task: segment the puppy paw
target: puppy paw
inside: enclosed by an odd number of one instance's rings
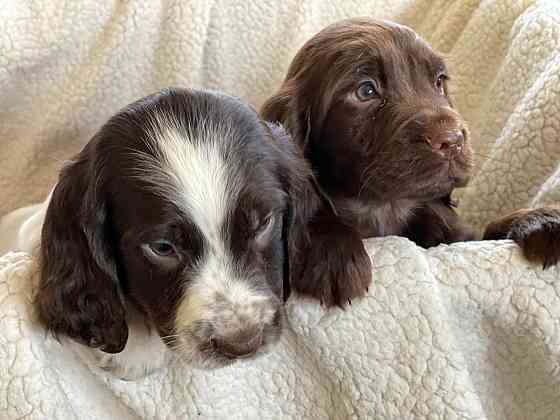
[[[124,381],[134,381],[139,380],[153,373],[160,368],[157,363],[131,365],[117,356],[113,355],[103,354],[98,360],[96,367]]]
[[[513,240],[522,248],[525,257],[530,261],[535,263],[542,264],[544,269],[556,264],[560,259],[560,210],[541,208],[530,212],[516,221],[513,225],[507,237]]]
[[[119,353],[107,353],[95,348],[89,347],[69,339],[64,340],[84,364],[94,371],[99,369],[110,374],[113,377],[126,381],[136,381],[150,375],[166,365],[171,357],[169,351],[159,336],[155,331],[143,331],[141,327],[132,328],[132,333],[123,351]],[[138,333],[139,329],[143,333]]]
[[[484,239],[513,239],[521,248],[525,257],[530,261],[534,263],[542,264],[544,269],[556,264],[560,259],[560,209],[545,207],[533,210],[522,210],[489,225],[484,235]]]
[[[352,300],[363,297],[367,292],[372,280],[371,261],[358,234],[346,227],[333,228],[334,231],[326,232],[319,228],[311,232],[311,240],[309,245],[302,256],[302,268],[299,275],[293,282],[293,289],[301,294],[318,300],[327,307],[338,306],[342,308],[351,304]]]

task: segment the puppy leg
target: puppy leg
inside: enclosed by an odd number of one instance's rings
[[[415,209],[413,218],[408,223],[402,235],[414,241],[419,246],[426,248],[433,247],[443,243],[447,244],[457,242],[461,242],[475,240],[476,236],[473,229],[461,222],[458,216],[450,206],[440,201],[436,201],[426,204],[425,206]]]
[[[552,206],[535,209],[525,209],[519,210],[508,215],[491,223],[486,227],[483,238],[485,240],[510,239],[514,240],[522,249],[524,255],[530,262],[542,264],[544,269],[556,264],[560,259],[560,206]]]
[[[292,281],[292,288],[300,294],[317,299],[327,307],[338,306],[342,308],[347,304],[351,304],[351,300],[365,295],[372,279],[372,271],[371,262],[357,231],[341,222],[335,215],[330,216],[320,216],[313,220],[308,227],[309,240],[300,254],[300,262]]]
[[[67,342],[82,361],[91,368],[103,370],[120,379],[127,381],[139,380],[153,373],[167,364],[172,355],[153,326],[148,325],[146,321],[130,304],[127,310],[127,323],[129,327],[129,334],[127,343],[122,352],[111,354],[78,343],[68,338]]]
[[[121,353],[113,354],[104,353],[98,350],[97,366],[102,369],[123,380],[130,381],[138,380],[148,376],[166,365],[169,359],[170,355],[169,351],[157,333],[153,332],[149,337],[145,337],[146,340],[132,340]]]

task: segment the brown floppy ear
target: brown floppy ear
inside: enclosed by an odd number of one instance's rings
[[[297,267],[301,267],[301,261],[305,256],[301,253],[309,244],[309,235],[308,228],[311,221],[320,206],[320,200],[312,172],[307,162],[303,157],[301,152],[281,125],[267,123],[275,145],[278,149],[279,175],[288,196],[288,206],[283,217],[283,240],[285,256],[283,270],[283,297],[286,302],[291,292]]]
[[[293,140],[306,155],[311,132],[311,106],[303,102],[298,96],[298,88],[296,80],[288,75],[287,79],[276,94],[268,99],[263,105],[260,112],[261,117],[267,121],[282,124],[290,132]]]
[[[63,334],[87,346],[96,347],[107,353],[116,353],[122,351],[128,338],[128,329],[125,319],[125,311],[121,299],[107,206],[103,192],[104,184],[102,162],[96,158],[95,146],[97,142],[95,137],[76,159],[62,170],[48,207],[43,225],[41,241],[41,275],[36,301],[40,321],[56,335]]]
[[[284,225],[286,234],[284,242],[287,265],[284,284],[302,295],[314,298],[329,307],[336,305],[342,307],[353,299],[364,296],[371,281],[371,262],[358,233],[340,220],[332,204],[319,187],[307,162],[299,149],[279,125],[269,124],[275,140],[282,150],[280,161],[281,177],[286,185],[285,189],[289,196],[289,207],[285,216]]]

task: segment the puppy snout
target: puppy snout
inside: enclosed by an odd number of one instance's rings
[[[278,339],[282,326],[282,306],[279,300],[272,296],[245,296],[242,300],[240,295],[234,298],[222,295],[216,297],[215,304],[211,306],[211,326],[206,337],[206,345],[215,355],[231,360],[248,358],[260,353],[262,349],[267,348]]]
[[[427,134],[425,137],[426,142],[435,150],[440,152],[447,153],[456,152],[460,151],[464,143],[465,139],[464,135],[463,130],[455,129],[449,130],[443,130],[439,133],[434,134]]]
[[[263,342],[263,332],[259,329],[250,329],[232,333],[222,337],[216,337],[211,339],[211,343],[215,351],[230,359],[234,359],[247,358],[255,354],[261,346]]]

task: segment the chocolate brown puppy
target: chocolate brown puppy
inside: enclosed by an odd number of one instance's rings
[[[426,248],[440,244],[476,239],[474,232],[458,218],[451,195],[455,188],[464,187],[468,182],[472,165],[472,154],[467,126],[454,107],[448,91],[449,74],[443,59],[414,31],[397,23],[360,18],[341,21],[326,28],[310,39],[297,53],[278,92],[264,103],[260,114],[267,120],[281,122],[288,130],[312,166],[321,188],[331,201],[321,209],[310,226],[310,241],[293,287],[300,292],[317,298],[329,305],[341,305],[365,292],[371,280],[371,265],[360,239],[375,236],[401,235]],[[521,246],[526,257],[547,267],[560,261],[560,211],[557,206],[532,210],[521,210],[489,224],[483,239],[513,239]]]
[[[325,215],[316,220],[307,265],[301,268],[299,291],[321,299],[328,304],[339,304],[364,293],[371,279],[370,262],[364,251],[361,238],[401,234],[423,247],[474,239],[474,232],[458,219],[451,196],[453,189],[467,185],[473,160],[467,126],[453,106],[447,87],[449,76],[445,61],[413,30],[394,23],[363,18],[341,21],[326,28],[309,40],[296,55],[278,92],[262,105],[261,114],[266,120],[282,122],[311,163],[321,188],[330,199],[335,210],[325,209]],[[331,243],[344,243],[345,247],[331,248]],[[344,248],[346,255],[338,255]]]

